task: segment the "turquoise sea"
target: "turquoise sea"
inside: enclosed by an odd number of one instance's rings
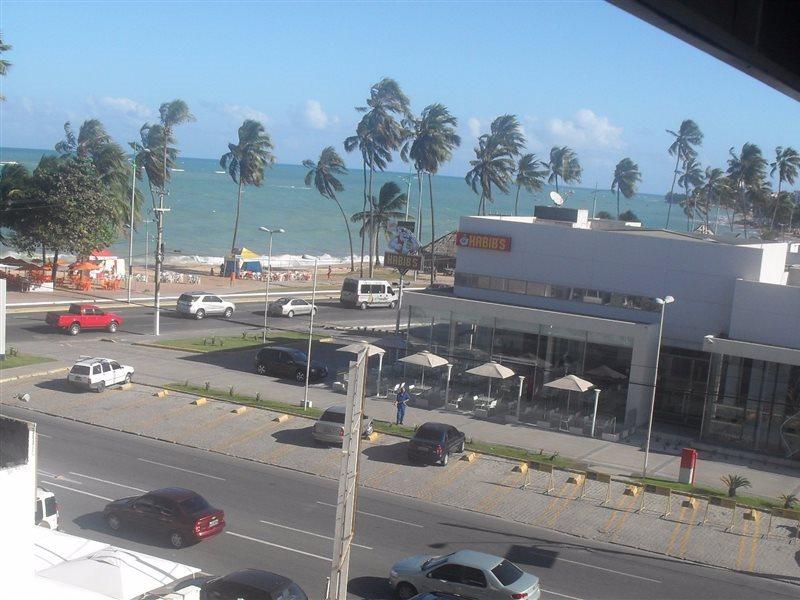
[[[302,166],[280,164],[267,171],[264,184],[260,188],[248,187],[244,190],[237,246],[243,245],[256,252],[266,254],[266,235],[258,230],[259,226],[285,229],[287,233],[274,236],[273,255],[328,255],[346,258],[349,250],[344,222],[335,204],[304,185],[305,170]],[[182,257],[222,257],[230,249],[235,212],[236,186],[213,159],[180,158],[172,179],[167,205],[171,210],[165,218],[165,241],[167,255],[175,259]],[[461,177],[434,176],[434,191],[437,237],[458,227],[459,217],[476,213],[479,198]],[[621,198],[621,211],[633,210],[646,226],[664,227],[667,205],[662,195],[638,194],[629,200]],[[362,174],[360,169],[353,169],[341,179],[346,189],[339,196],[346,214],[352,214],[362,209]],[[17,162],[33,169],[43,154],[52,152],[42,150],[0,148],[0,162]],[[560,186],[568,207],[592,209],[594,189]],[[548,195],[552,188],[547,187],[533,196],[522,190],[520,197],[520,213],[530,215],[535,204],[551,204]],[[406,189],[408,178],[408,170],[403,173],[392,172],[376,173],[373,183],[374,195],[384,182],[393,180]],[[596,210],[616,214],[616,199],[609,189],[597,189]],[[492,213],[513,214],[514,193],[507,196],[499,195],[489,208]],[[430,214],[425,182],[423,183],[422,243],[430,242]],[[145,253],[145,224],[139,224],[134,240],[135,262],[143,262]],[[685,228],[680,207],[673,207],[672,226],[679,230]],[[411,214],[416,215],[419,202],[415,181],[411,189]],[[127,256],[128,246],[126,237],[112,246],[121,256]],[[357,225],[351,223],[356,255],[360,249]],[[147,226],[150,238],[149,253],[153,251],[154,225]],[[391,163],[394,168],[408,168],[403,162]],[[146,184],[140,183],[142,191],[146,192]],[[150,207],[149,193],[145,207]]]

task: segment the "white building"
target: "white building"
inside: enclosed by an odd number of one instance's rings
[[[800,443],[800,347],[800,271],[794,271],[800,260],[788,243],[736,238],[726,239],[642,228],[635,224],[589,219],[585,210],[538,206],[534,217],[463,217],[458,236],[454,292],[411,292],[405,297],[413,320],[433,323],[425,332],[411,331],[410,344],[434,346],[437,353],[450,357],[458,383],[469,392],[474,382],[458,374],[488,358],[499,360],[525,377],[525,419],[556,428],[583,428],[590,398],[566,397],[542,387],[542,383],[572,372],[603,388],[600,413],[605,418],[601,433],[624,433],[647,422],[657,348],[660,305],[653,299],[671,295],[677,300],[666,308],[654,419],[707,439],[721,440],[761,451],[792,454]],[[506,392],[510,401],[517,401],[512,382]]]

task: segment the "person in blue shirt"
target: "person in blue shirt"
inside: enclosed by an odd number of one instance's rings
[[[401,383],[397,393],[395,402],[397,410],[396,420],[396,424],[401,425],[403,424],[406,406],[410,400],[410,396],[405,386],[405,383]]]

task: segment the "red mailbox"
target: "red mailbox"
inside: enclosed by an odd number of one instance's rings
[[[695,468],[696,466],[698,453],[695,449],[687,448],[683,448],[681,455],[681,461],[679,473],[679,482],[683,483],[694,484],[695,478]]]

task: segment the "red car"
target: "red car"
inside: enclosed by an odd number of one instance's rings
[[[90,304],[71,304],[66,313],[50,312],[46,313],[46,323],[71,335],[76,335],[83,329],[104,329],[114,334],[123,323],[123,318],[114,313],[104,311],[96,305]]]
[[[139,497],[129,497],[114,501],[107,505],[104,510],[104,517],[110,529],[117,531],[124,527],[134,528],[141,532],[167,536],[171,545],[175,548],[181,548],[187,545],[221,533],[225,526],[224,511],[212,506],[201,496],[195,492],[187,489],[174,487],[156,490]]]

